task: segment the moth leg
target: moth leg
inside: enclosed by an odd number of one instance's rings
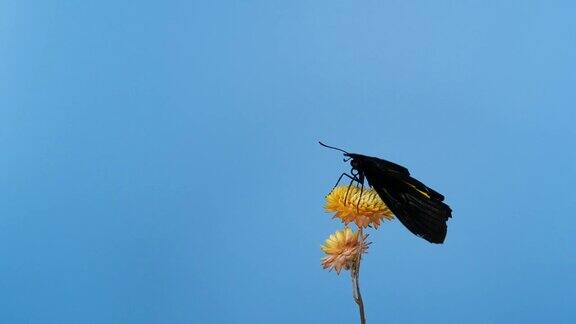
[[[352,177],[349,177],[352,179],[348,187],[346,194],[344,203],[346,204],[348,193],[352,184],[353,181],[355,181],[358,183],[362,184],[362,188],[363,186],[363,179],[361,178],[359,178],[360,173],[359,172],[356,168],[352,167],[351,172]],[[360,201],[360,197],[359,197],[357,205],[357,209],[358,211],[358,206]]]
[[[351,179],[346,192],[344,201],[344,205],[346,205],[347,201],[347,199],[350,188],[351,187],[354,180],[352,177]]]
[[[351,187],[353,182],[355,181],[363,184],[360,179],[356,176],[347,174],[348,173],[342,173],[338,179],[335,185],[334,185],[333,189],[336,188],[339,183],[344,176],[345,176],[350,179],[350,182],[347,189],[344,201],[344,204],[346,204],[347,200],[347,198],[350,188]]]
[[[348,203],[347,202],[347,199],[350,188],[355,180],[357,183],[361,183],[363,185],[361,181],[358,177],[354,176],[351,176],[347,174],[343,174],[345,175],[349,178],[351,179],[349,184],[345,195],[344,204]]]
[[[333,189],[336,188],[340,181],[341,181],[342,177],[346,175],[347,176],[349,176],[345,173],[342,173],[338,179],[336,183],[333,187]]]
[[[361,187],[361,189],[359,197],[357,203],[356,208],[357,206],[357,213],[359,210],[359,204],[361,200],[362,195],[363,193],[364,185],[363,180],[361,183],[360,181]]]
[[[358,178],[345,173],[342,173],[338,179],[338,180],[334,186],[333,189],[336,188],[339,183],[344,176],[345,176],[354,181],[360,182],[360,179]]]

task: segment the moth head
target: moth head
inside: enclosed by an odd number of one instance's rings
[[[365,161],[361,158],[356,158],[358,157],[353,154],[350,155],[349,154],[346,161],[350,160],[350,164],[353,170],[363,170]]]
[[[352,168],[356,169],[360,167],[360,163],[359,160],[354,159],[350,158],[348,159],[351,159],[350,164],[352,167]]]

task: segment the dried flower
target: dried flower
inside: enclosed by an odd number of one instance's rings
[[[369,188],[363,190],[362,195],[360,195],[361,189],[354,186],[338,186],[331,191],[326,197],[325,211],[330,212],[335,212],[335,217],[341,219],[345,225],[353,222],[360,228],[364,228],[371,225],[375,228],[378,228],[382,219],[390,220],[394,218],[393,214],[380,198],[374,189]],[[348,196],[345,195],[348,190]]]
[[[366,243],[367,236],[353,231],[349,227],[331,234],[320,249],[328,255],[322,258],[322,264],[324,269],[335,269],[338,275],[342,269],[349,270],[359,259],[360,255],[366,252],[369,243]]]

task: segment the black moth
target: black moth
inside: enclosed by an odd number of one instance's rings
[[[350,186],[355,181],[363,187],[365,178],[368,182],[368,185],[373,188],[395,216],[399,219],[402,224],[414,234],[432,243],[443,243],[447,233],[447,221],[451,216],[451,208],[443,202],[444,196],[410,176],[408,169],[395,163],[374,157],[352,153],[318,142],[323,146],[343,152],[346,158],[344,162],[350,160],[351,168],[351,174],[343,173],[338,180],[337,185],[344,175],[350,179]]]

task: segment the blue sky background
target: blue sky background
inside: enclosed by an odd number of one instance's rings
[[[369,323],[573,323],[576,294],[576,199],[573,191],[576,180],[576,5],[571,1],[46,1],[8,0],[0,4],[0,323],[356,323],[358,317],[347,273],[340,276],[321,270],[319,245],[340,225],[323,212],[323,199],[340,173],[349,169],[339,153],[321,148],[317,140],[352,151],[381,157],[406,165],[416,177],[446,195],[454,214],[445,245],[432,245],[411,235],[398,221],[387,223],[371,236],[373,243],[363,265],[361,281]]]

